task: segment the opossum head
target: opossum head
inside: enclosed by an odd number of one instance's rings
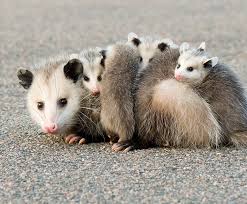
[[[77,59],[73,59],[69,61],[55,66],[48,65],[48,67],[44,67],[33,72],[29,70],[25,69],[19,69],[17,75],[20,81],[20,84],[26,89],[28,89],[27,100],[27,106],[32,118],[36,123],[40,125],[44,133],[59,134],[63,133],[73,126],[75,123],[76,114],[77,114],[80,108],[81,92],[80,81],[83,71],[83,67],[81,62]]]
[[[190,47],[188,43],[182,43],[180,47],[180,57],[179,57],[177,65],[175,69],[175,78],[179,81],[195,84],[202,82],[206,76],[207,76],[211,69],[213,69],[218,62],[218,57],[208,58],[205,51],[206,46],[204,41],[203,41],[197,49],[191,48]]]
[[[129,43],[137,48],[141,57],[141,66],[140,64],[141,69],[145,68],[152,60],[157,50],[163,51],[166,49],[167,45],[172,48],[177,48],[178,46],[174,44],[172,40],[168,39],[166,39],[156,40],[148,36],[139,38],[135,33],[132,32],[128,34],[128,43]]]
[[[101,50],[103,49],[97,48],[93,49],[89,49],[84,51],[80,53],[79,58],[83,65],[83,83],[84,87],[88,89],[92,94],[92,95],[96,96],[100,94],[100,86],[104,69],[104,60],[105,58],[104,51]]]

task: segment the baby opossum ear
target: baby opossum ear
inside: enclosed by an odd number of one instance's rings
[[[32,72],[26,69],[20,68],[17,72],[17,77],[18,77],[20,81],[19,83],[26,89],[30,88],[31,85],[33,80],[33,76]]]
[[[206,43],[204,42],[202,42],[198,48],[199,51],[205,51],[206,47]]]
[[[105,66],[106,52],[106,50],[101,50],[100,53],[102,55],[102,59],[101,59],[100,63],[104,68]]]
[[[189,44],[186,42],[182,43],[180,46],[180,50],[179,48],[180,54],[181,54],[189,49]]]
[[[76,59],[71,59],[64,67],[64,73],[66,78],[73,80],[73,81],[75,84],[82,75],[83,73],[83,66],[80,60]]]
[[[138,37],[135,33],[132,32],[128,34],[128,42],[132,42],[137,48],[141,42]]]
[[[157,47],[158,47],[158,50],[159,48],[161,52],[162,52],[170,46],[166,43],[162,42],[160,43],[159,43]]]
[[[215,57],[208,59],[203,62],[203,66],[206,68],[213,68],[218,62],[218,57]]]

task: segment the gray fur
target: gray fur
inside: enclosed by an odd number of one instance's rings
[[[100,122],[100,117],[101,105],[99,96],[92,96],[90,92],[86,89],[82,87],[83,95],[81,99],[81,107],[80,111],[76,114],[75,118],[77,122],[76,123],[72,129],[72,133],[76,133],[76,135],[80,136],[83,138],[85,138],[87,143],[90,142],[99,142],[108,141],[108,138],[107,138]]]
[[[237,143],[238,145],[243,144],[247,144],[247,103],[244,89],[238,78],[236,74],[224,64],[219,63],[211,69],[206,77],[203,82],[199,84],[194,87],[197,92],[210,104],[211,108],[219,122],[220,126],[221,124],[223,138],[222,139],[222,143],[225,144]],[[242,142],[233,142],[231,138],[234,134],[238,134],[241,132],[245,132],[245,142],[242,136],[241,139]]]
[[[136,127],[135,142],[142,147],[158,146],[162,147],[167,146],[192,147],[209,146],[211,142],[216,142],[218,131],[217,122],[212,132],[208,132],[203,123],[203,119],[199,121],[197,129],[201,130],[200,126],[206,129],[205,140],[201,140],[202,135],[198,134],[194,129],[190,123],[191,118],[187,111],[188,107],[191,114],[194,111],[193,115],[196,115],[198,110],[192,110],[195,104],[200,108],[199,111],[204,112],[204,108],[208,108],[203,99],[187,86],[175,81],[174,78],[174,68],[176,65],[179,53],[178,49],[167,48],[164,52],[156,51],[153,59],[139,77],[137,84],[136,91],[135,111]],[[174,109],[171,110],[167,107],[161,110],[158,103],[157,107],[153,105],[155,88],[158,85],[162,82],[171,80],[188,90],[194,98],[187,98],[186,92],[181,98],[180,96],[180,101],[175,100],[171,103],[178,104],[183,103],[185,107],[180,108],[181,111],[184,118],[183,121],[187,121],[187,123],[179,124],[180,116],[174,113]],[[206,124],[214,125],[216,120],[213,118],[209,117],[205,119],[210,122]],[[212,115],[209,107],[205,112],[208,116]],[[216,138],[211,139],[209,135],[213,132]],[[170,101],[170,98],[166,99]]]
[[[134,104],[133,93],[133,87],[140,60],[137,50],[126,44],[117,44],[110,47],[106,52],[105,66],[105,70],[102,81],[101,100],[102,109],[101,112],[101,121],[103,126],[108,134],[109,135],[115,137],[115,136],[119,137],[118,143],[121,150],[127,147],[126,143],[131,140],[134,132],[135,124],[133,109]]]
[[[170,49],[162,53],[158,49],[156,52],[153,59],[146,68],[139,76],[138,80],[136,84],[135,110],[136,126],[135,142],[142,147],[159,146],[165,146],[168,140],[172,141],[171,137],[173,136],[169,134],[169,128],[173,129],[176,127],[172,125],[175,123],[175,119],[170,115],[164,115],[162,112],[156,111],[151,107],[153,91],[154,86],[158,84],[162,80],[172,78],[174,74],[174,67],[179,56],[178,50],[172,50]]]

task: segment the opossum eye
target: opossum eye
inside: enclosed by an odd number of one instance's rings
[[[149,61],[150,62],[154,59],[152,58],[150,58]]]
[[[43,102],[39,102],[37,103],[37,107],[39,110],[43,110],[44,106],[44,103]]]
[[[189,67],[188,66],[187,71],[191,72],[195,69],[193,67]]]
[[[141,57],[139,59],[141,63],[143,60],[143,58]]]
[[[83,76],[84,81],[89,81],[90,80],[87,76]]]
[[[97,78],[98,81],[101,81],[102,79],[101,75],[100,77],[99,75]]]
[[[177,67],[178,70],[180,68],[180,64],[178,64]]]
[[[58,104],[60,107],[64,107],[67,103],[67,99],[66,98],[62,98],[58,100]]]

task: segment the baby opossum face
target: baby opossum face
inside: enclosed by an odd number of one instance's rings
[[[212,68],[217,64],[219,58],[215,57],[210,59],[206,57],[205,52],[205,43],[201,44],[198,49],[189,49],[189,45],[187,43],[185,44],[183,43],[180,48],[180,56],[178,60],[178,63],[175,69],[175,76],[176,80],[189,83],[196,84],[202,82]]]
[[[82,51],[79,55],[79,58],[83,65],[83,83],[84,87],[88,89],[92,94],[92,95],[96,96],[100,94],[100,86],[104,69],[104,65],[105,53],[102,49],[97,47],[98,48],[90,48],[87,50]]]
[[[100,94],[100,84],[102,79],[102,75],[104,70],[104,68],[101,63],[102,58],[101,57],[95,58],[94,61],[90,62],[82,59],[84,71],[83,72],[83,84],[87,89],[91,91],[92,95],[96,95]]]
[[[159,47],[160,44],[164,43],[168,45],[173,48],[177,48],[177,47],[170,39],[156,40],[152,39],[151,37],[147,37],[139,38],[138,37],[135,33],[129,33],[128,36],[128,42],[135,46],[138,50],[141,57],[141,60],[140,69],[144,69],[152,60],[157,49],[159,49],[163,52],[162,47]]]
[[[61,65],[56,68],[50,69],[42,69],[33,74],[27,70],[19,70],[18,75],[22,85],[25,84],[25,88],[29,89],[27,97],[27,106],[33,120],[40,125],[44,133],[59,134],[63,133],[75,124],[76,115],[80,108],[81,89],[77,81],[82,73],[82,64],[77,60],[71,60],[65,65]],[[29,77],[26,77],[29,72]],[[32,79],[30,79],[31,75]]]

